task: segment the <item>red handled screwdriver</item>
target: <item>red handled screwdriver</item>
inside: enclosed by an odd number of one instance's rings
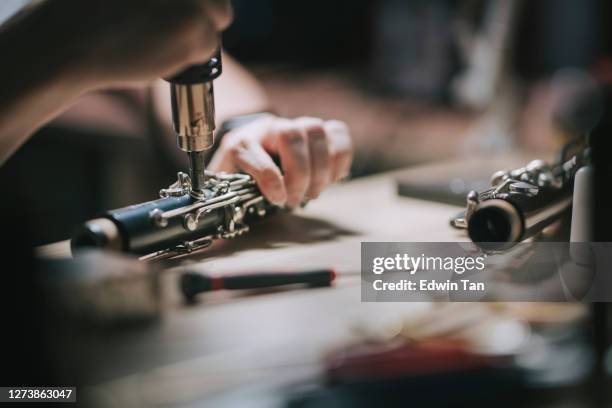
[[[332,269],[317,270],[297,272],[282,272],[278,273],[266,272],[242,274],[213,277],[202,273],[191,271],[184,272],[180,279],[180,288],[187,301],[193,301],[197,294],[209,291],[222,290],[232,290],[266,288],[288,285],[300,284],[307,285],[307,287],[321,287],[330,286],[336,277],[336,272]]]

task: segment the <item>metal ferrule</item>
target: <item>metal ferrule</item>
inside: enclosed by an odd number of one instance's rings
[[[174,129],[177,135],[177,142],[180,149],[186,152],[198,152],[206,150],[212,147],[214,142],[213,135],[215,128],[215,115],[213,81],[203,82],[204,83],[188,84],[171,83],[171,98]]]

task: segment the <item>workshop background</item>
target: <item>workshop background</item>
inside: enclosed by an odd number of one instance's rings
[[[290,117],[306,115],[343,120],[349,125],[355,140],[356,156],[351,176],[356,177],[423,162],[506,152],[513,149],[553,151],[558,146],[550,115],[556,102],[550,84],[555,75],[570,67],[610,77],[609,32],[607,2],[598,0],[544,0],[536,2],[513,1],[385,0],[325,1],[235,0],[235,22],[223,36],[224,48],[260,78],[277,114]],[[33,224],[45,219],[45,228],[35,230],[36,245],[68,238],[75,225],[107,209],[155,198],[159,188],[174,181],[176,166],[167,160],[166,146],[155,141],[155,125],[125,92],[113,91],[88,97],[68,113],[40,131],[0,170],[2,185],[19,184],[29,205],[28,217]],[[95,120],[99,111],[114,120]]]
[[[609,88],[612,81],[611,6],[608,0],[356,0],[336,1],[234,0],[235,21],[223,38],[225,50],[253,71],[268,92],[275,113],[290,117],[307,115],[346,121],[355,139],[356,155],[351,177],[358,178],[397,168],[452,159],[465,160],[465,169],[475,169],[474,177],[492,173],[473,157],[494,157],[528,151],[532,157],[551,157],[571,134],[583,132],[581,117],[560,123],[559,116],[574,95],[588,94],[594,80]],[[2,236],[20,250],[13,259],[23,259],[22,270],[34,269],[27,242],[37,245],[68,239],[75,226],[103,211],[155,198],[159,190],[175,180],[177,168],[159,141],[160,128],[148,111],[143,111],[128,92],[114,91],[91,95],[53,123],[42,129],[0,169],[0,183],[4,188],[2,209],[13,218],[14,233]],[[604,307],[526,304],[461,305],[463,316],[483,316],[508,310],[533,326],[538,346],[521,357],[535,390],[528,397],[534,406],[582,406],[583,401],[599,401],[591,381],[608,381],[612,372],[612,356],[604,341],[607,333],[594,333],[593,328],[611,327]],[[360,384],[356,389],[340,387],[340,396],[358,396],[380,402],[380,394],[394,392],[400,402],[409,393],[415,406],[433,396],[440,398],[440,406],[451,405],[448,399],[461,395],[460,404],[481,398],[501,404],[495,393],[510,397],[518,386],[512,373],[497,370],[466,378],[463,374],[437,377],[433,381],[409,384],[391,381],[360,396]],[[338,395],[301,390],[286,406],[311,407],[322,401],[333,407]],[[31,359],[46,373],[44,339],[28,335],[25,348],[32,350]],[[424,311],[424,321],[455,324],[457,314],[442,307]],[[423,367],[437,364],[435,344],[422,361]],[[449,202],[459,196],[464,204],[465,191],[446,191]],[[604,118],[600,132],[610,132],[610,114]],[[28,321],[12,330],[34,331]],[[96,119],[101,112],[115,119],[109,122]],[[298,311],[308,318],[308,299]],[[231,321],[218,323],[228,329],[237,324]],[[33,287],[32,298],[45,305]],[[139,356],[145,361],[149,350],[141,349]],[[332,355],[342,361],[344,349]],[[207,333],[203,343],[215,338],[213,333]],[[570,99],[561,91],[572,88]],[[452,174],[442,174],[445,183]],[[19,313],[28,316],[26,306]],[[552,395],[542,391],[556,389]]]

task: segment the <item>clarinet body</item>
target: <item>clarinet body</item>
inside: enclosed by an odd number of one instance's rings
[[[534,160],[524,167],[508,171],[499,171],[493,174],[490,188],[479,193],[475,191],[468,192],[466,209],[463,216],[453,219],[450,224],[456,228],[466,229],[471,240],[482,248],[491,251],[508,249],[518,242],[531,238],[559,219],[571,209],[575,174],[585,164],[588,151],[583,151],[568,159],[563,155],[556,164],[551,166],[540,160]]]
[[[87,222],[78,229],[71,241],[73,252],[85,248],[104,248],[139,255],[142,260],[152,261],[178,256],[208,247],[215,239],[230,239],[249,231],[248,222],[265,216],[276,209],[261,194],[252,178],[245,174],[207,173],[204,189],[193,190],[189,176],[184,173],[178,173],[178,181],[168,188],[160,191],[160,199],[115,210],[109,211],[98,218]]]

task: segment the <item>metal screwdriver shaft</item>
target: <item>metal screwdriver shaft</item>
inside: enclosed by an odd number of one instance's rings
[[[215,114],[213,81],[221,74],[222,66],[220,49],[210,60],[202,64],[192,66],[175,76],[169,79],[171,86],[171,101],[173,121],[173,126],[177,136],[177,143],[179,148],[188,154],[189,160],[189,172],[192,190],[197,196],[204,189],[206,180],[205,172],[206,164],[205,159],[207,150],[214,146]]]
[[[206,180],[205,173],[206,164],[205,159],[205,151],[193,151],[188,153],[189,159],[190,179],[191,177],[192,189],[195,191],[200,191],[204,188]]]

